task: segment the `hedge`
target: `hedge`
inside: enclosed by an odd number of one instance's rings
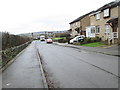
[[[3,57],[0,57],[0,65],[1,67],[0,68],[4,67],[8,62],[12,59],[24,49],[32,42],[30,41],[28,42],[26,42],[26,43],[19,46],[14,47],[6,49],[7,50],[2,50],[0,53],[0,55]]]

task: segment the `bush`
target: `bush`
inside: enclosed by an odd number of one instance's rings
[[[101,40],[101,38],[97,37],[93,38],[84,38],[86,39],[82,42],[81,40],[80,44],[84,44],[96,42],[100,42]]]
[[[64,43],[68,42],[67,39],[59,39],[58,42],[60,43]]]
[[[62,38],[60,38],[56,40],[54,38],[53,40],[60,43],[68,43],[66,42],[70,43],[68,42],[73,38],[68,37],[64,38],[66,37]]]
[[[85,38],[84,42],[87,43],[91,43],[91,38]]]
[[[5,49],[17,46],[21,45],[31,40],[29,37],[16,35],[10,34],[7,32],[2,32],[2,42],[3,40],[2,45],[2,50],[6,50]]]
[[[100,37],[96,37],[97,42],[98,41],[101,41],[101,38]]]

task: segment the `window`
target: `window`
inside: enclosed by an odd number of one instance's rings
[[[77,23],[76,21],[76,25],[77,27]]]
[[[91,33],[95,33],[95,27],[91,27]]]
[[[97,13],[96,16],[96,20],[99,20],[100,18],[100,13]]]
[[[109,13],[109,9],[105,9],[104,12],[104,17],[109,17],[110,16]]]
[[[100,33],[100,27],[98,26],[96,26],[96,33]]]
[[[105,33],[110,33],[110,26],[109,25],[105,25]]]
[[[74,27],[74,22],[72,26]]]

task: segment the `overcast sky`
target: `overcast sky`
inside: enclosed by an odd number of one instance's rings
[[[93,10],[96,10],[103,5],[115,0],[0,0],[0,30],[3,31],[7,31],[13,34],[26,33],[28,33],[40,31],[46,31],[67,30],[70,28],[69,23],[70,22],[82,15],[87,13]]]

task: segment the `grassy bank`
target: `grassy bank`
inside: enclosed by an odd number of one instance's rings
[[[92,43],[84,44],[80,45],[80,46],[93,47],[97,47],[105,45],[104,43],[100,42],[96,42]]]
[[[53,40],[55,40],[66,39],[66,37],[57,37],[53,38]]]

